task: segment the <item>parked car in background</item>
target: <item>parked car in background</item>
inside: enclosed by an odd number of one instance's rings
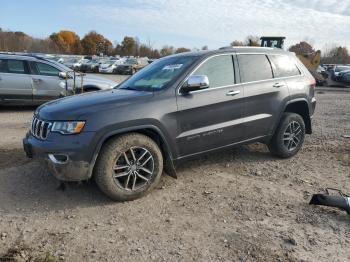
[[[348,71],[350,70],[350,66],[344,65],[336,65],[336,67],[335,65],[333,69],[334,71],[334,76],[335,78],[338,77],[339,73],[343,71]]]
[[[82,58],[78,58],[75,57],[71,58],[64,59],[63,64],[71,69],[75,70],[78,69],[78,68],[81,64],[83,59]]]
[[[87,59],[82,59],[80,60],[76,63],[74,64],[73,69],[77,71],[81,71],[81,66],[85,63],[89,62],[91,60]]]
[[[45,58],[56,62],[62,63],[64,61],[62,57],[60,56],[49,56],[51,57],[47,57]]]
[[[118,65],[115,71],[117,74],[134,74],[149,64],[148,59],[149,58],[130,58],[126,60],[123,65]]]
[[[89,72],[98,73],[99,71],[100,61],[96,59],[92,60],[89,60],[81,64],[80,69],[81,72]]]
[[[62,64],[43,58],[39,57],[15,55],[0,55],[0,104],[14,104],[18,105],[31,104],[35,105],[43,103],[53,99],[77,93],[93,91],[111,89],[118,84],[108,79],[96,76],[76,74],[69,68]]]
[[[116,70],[118,66],[123,64],[123,61],[120,59],[113,59],[115,60],[110,60],[106,61],[103,63],[99,65],[99,72],[102,73],[116,73]]]
[[[337,77],[336,78],[337,81],[344,83],[348,85],[350,84],[350,69],[346,71],[343,71],[339,72]]]
[[[311,119],[316,106],[315,89],[316,82],[305,66],[292,53],[270,48],[232,48],[228,50],[222,50],[185,53],[166,57],[158,60],[125,81],[113,90],[64,98],[44,105],[35,112],[31,127],[23,141],[24,149],[28,157],[38,157],[45,160],[54,176],[61,180],[70,181],[79,181],[94,178],[101,190],[114,200],[124,201],[136,199],[150,192],[159,182],[164,169],[170,176],[176,176],[175,165],[181,161],[222,149],[244,144],[259,142],[267,144],[271,153],[282,158],[293,157],[302,147],[305,135],[313,133]]]

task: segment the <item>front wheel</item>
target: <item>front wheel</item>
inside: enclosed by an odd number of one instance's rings
[[[94,174],[96,182],[100,189],[113,200],[124,201],[134,200],[143,196],[153,189],[159,183],[163,168],[163,159],[161,151],[156,143],[150,138],[144,135],[133,133],[120,136],[109,141],[102,149],[96,165]]]
[[[271,153],[282,158],[286,158],[291,157],[298,153],[302,146],[304,141],[305,135],[305,124],[303,119],[300,115],[293,113],[284,113],[280,122],[268,146]]]

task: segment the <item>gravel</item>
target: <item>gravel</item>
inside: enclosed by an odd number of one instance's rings
[[[20,144],[32,118],[33,108],[1,108],[0,116],[0,258],[14,258],[20,261],[211,261],[330,261],[350,261],[349,216],[341,210],[308,205],[311,195],[322,191],[327,187],[334,187],[350,194],[350,140],[341,135],[350,135],[350,92],[326,91],[317,95],[318,103],[314,121],[314,134],[307,137],[302,151],[295,157],[283,160],[275,158],[269,154],[266,146],[259,144],[240,147],[187,162],[179,167],[177,181],[164,175],[158,188],[142,199],[124,203],[112,202],[101,193],[93,182],[81,183],[67,183],[64,190],[57,190],[59,183],[39,162],[26,159]]]

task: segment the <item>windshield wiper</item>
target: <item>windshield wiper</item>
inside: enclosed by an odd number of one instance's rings
[[[119,89],[131,90],[135,90],[138,91],[138,89],[133,87],[128,86],[126,87],[120,87]]]

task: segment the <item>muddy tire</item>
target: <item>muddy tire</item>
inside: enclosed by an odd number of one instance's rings
[[[284,113],[278,126],[269,144],[268,145],[269,149],[272,154],[282,158],[286,158],[291,157],[298,153],[302,146],[304,141],[305,133],[305,124],[302,117],[300,115],[293,113]]]
[[[135,133],[131,133],[113,139],[109,141],[102,148],[95,167],[94,174],[95,180],[100,189],[113,200],[120,201],[127,201],[136,199],[145,195],[149,192],[159,183],[163,170],[163,157],[161,151],[156,143],[150,138],[144,135]]]

